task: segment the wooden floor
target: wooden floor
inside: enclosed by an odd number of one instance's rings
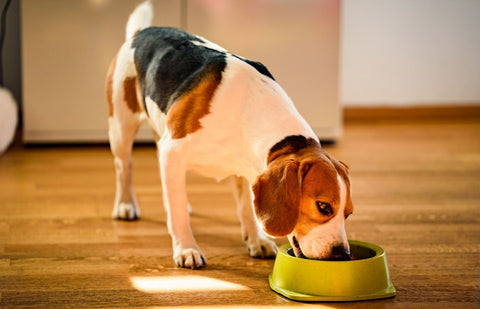
[[[113,161],[107,146],[79,147],[23,147],[17,145],[0,159],[0,307],[73,307],[151,307],[156,306],[227,307],[232,308],[311,305],[291,301],[270,290],[267,278],[272,269],[273,260],[250,259],[242,242],[233,199],[228,185],[192,175],[188,179],[189,197],[194,209],[193,228],[201,247],[208,257],[208,267],[195,271],[174,268],[161,197],[161,191],[154,147],[137,146],[134,156],[134,180],[143,218],[136,222],[118,222],[110,219],[114,193]],[[390,299],[352,303],[315,303],[319,308],[478,308],[480,272],[480,119],[475,117],[457,119],[445,117],[439,120],[355,120],[346,123],[343,141],[325,148],[334,155],[351,166],[355,212],[347,221],[348,238],[371,242],[382,246],[386,251],[392,280],[398,295]]]

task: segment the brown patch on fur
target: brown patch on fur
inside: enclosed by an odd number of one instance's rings
[[[124,99],[128,107],[132,112],[133,113],[137,113],[141,111],[138,101],[137,94],[137,79],[134,75],[133,77],[126,77],[123,83],[124,91]]]
[[[221,74],[217,74],[213,72],[205,76],[194,89],[182,96],[169,110],[167,116],[167,126],[171,134],[173,139],[179,139],[184,137],[188,134],[195,132],[201,128],[200,119],[210,112],[210,104],[216,90],[221,80]]]
[[[105,89],[106,93],[106,98],[108,106],[108,111],[109,117],[113,117],[113,77],[116,65],[117,58],[117,54],[112,60],[110,64],[107,72]]]

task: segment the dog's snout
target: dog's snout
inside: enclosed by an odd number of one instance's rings
[[[331,260],[346,261],[350,260],[351,258],[350,253],[342,246],[336,246],[332,248]]]

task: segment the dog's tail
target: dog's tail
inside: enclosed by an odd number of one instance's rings
[[[152,5],[150,0],[147,0],[136,7],[134,11],[131,14],[128,20],[126,28],[126,41],[134,37],[136,33],[142,30],[151,26],[153,15],[153,10]]]

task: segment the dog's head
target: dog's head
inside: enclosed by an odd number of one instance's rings
[[[264,231],[271,236],[278,237],[287,236],[294,250],[296,256],[318,259],[329,259],[346,260],[350,259],[349,248],[344,225],[345,220],[353,211],[353,205],[351,199],[348,168],[345,164],[334,159],[319,147],[314,145],[293,153],[279,153],[271,158],[266,171],[258,177],[252,187],[254,195],[254,206],[257,219],[263,226]]]

